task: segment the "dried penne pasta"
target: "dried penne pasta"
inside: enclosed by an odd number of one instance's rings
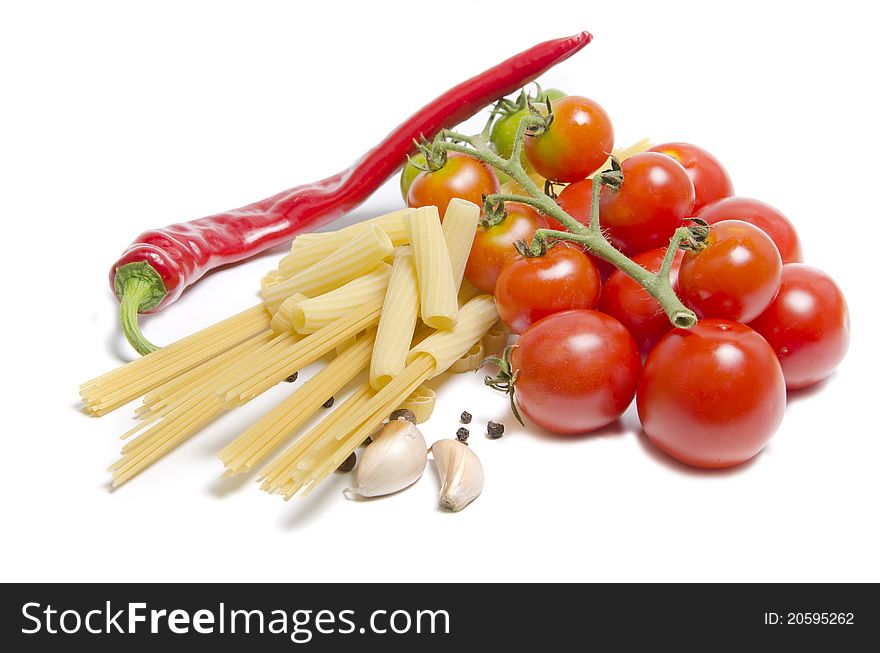
[[[418,278],[420,294],[420,316],[424,323],[433,328],[448,329],[455,325],[458,315],[457,289],[448,250],[436,206],[420,207],[406,218],[406,224],[409,231],[411,246]]]
[[[276,285],[287,278],[277,270],[271,270],[262,277],[261,282],[261,291],[265,292],[267,288]]]
[[[431,376],[436,376],[445,371],[469,349],[476,341],[481,339],[493,324],[498,320],[498,316],[493,296],[484,294],[473,299],[462,307],[458,322],[453,328],[446,330],[439,330],[411,349],[407,359],[409,364],[421,354],[427,354],[434,360],[435,368]]]
[[[313,333],[366,304],[384,299],[391,274],[391,266],[385,263],[381,263],[366,275],[354,279],[336,289],[312,298],[306,298],[295,302],[290,306],[289,317],[293,330],[301,334]],[[283,307],[290,301],[286,299]]]
[[[469,201],[454,197],[449,203],[443,218],[442,228],[450,259],[453,275],[455,292],[458,292],[462,282],[465,268],[473,243],[480,217],[481,210],[479,206]]]
[[[395,246],[408,243],[408,234],[403,219],[414,211],[408,208],[403,209],[332,232],[304,234],[295,239],[291,248],[291,253],[282,258],[278,267],[280,273],[291,277],[332,254],[372,227],[378,228],[384,232]]]
[[[273,314],[285,299],[296,292],[312,296],[327,292],[367,272],[393,253],[393,245],[383,230],[371,225],[348,243],[304,270],[269,288],[263,294],[264,303]]]
[[[301,293],[295,293],[283,301],[273,316],[270,325],[274,333],[278,334],[293,331],[294,327],[292,319],[292,312],[294,307],[300,302],[309,299]]]
[[[496,324],[492,326],[482,340],[486,356],[499,355],[507,345],[510,337],[510,330],[503,321],[499,320]]]
[[[417,423],[422,423],[428,420],[433,412],[436,402],[436,395],[435,391],[426,385],[422,384],[402,402],[398,408],[410,410],[415,417]]]
[[[380,318],[377,337],[370,367],[370,383],[374,389],[380,389],[404,368],[418,317],[419,303],[419,290],[414,260],[409,246],[396,249],[393,267],[385,298],[383,312]]]
[[[482,340],[474,344],[470,350],[452,364],[448,370],[452,373],[461,373],[472,372],[478,369],[485,356]]]

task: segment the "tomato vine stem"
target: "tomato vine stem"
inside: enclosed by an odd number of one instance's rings
[[[546,245],[548,241],[566,241],[581,244],[593,254],[607,261],[631,277],[656,299],[674,326],[689,329],[697,323],[697,316],[680,301],[672,286],[670,275],[673,258],[680,245],[692,238],[693,234],[686,226],[677,229],[671,240],[663,263],[658,273],[651,273],[611,245],[601,230],[599,211],[599,193],[603,185],[616,191],[625,181],[617,161],[612,160],[612,168],[598,173],[594,176],[590,225],[584,225],[566,212],[531,179],[521,164],[521,157],[527,130],[547,124],[543,116],[530,115],[522,118],[518,126],[510,156],[506,159],[493,151],[480,136],[472,137],[449,130],[442,130],[431,146],[445,152],[452,151],[468,155],[507,174],[525,190],[528,196],[509,194],[493,194],[485,198],[486,204],[513,201],[530,205],[563,225],[568,231],[539,229],[533,238]]]

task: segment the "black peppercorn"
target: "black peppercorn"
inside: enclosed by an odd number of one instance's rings
[[[461,442],[467,444],[467,440],[469,436],[469,430],[462,427],[457,430],[456,435],[456,439]]]
[[[487,436],[491,439],[496,439],[500,438],[503,434],[505,425],[491,421],[489,421],[487,425]]]
[[[393,411],[389,417],[389,421],[393,421],[402,418],[414,424],[418,424],[414,413],[407,409],[398,409]]]
[[[298,372],[295,372],[289,376],[285,379],[285,382],[292,383],[296,381],[298,377]]]
[[[329,408],[333,406],[334,402],[334,397],[331,396],[323,405],[324,408]]]
[[[355,452],[352,452],[340,466],[339,466],[337,471],[345,473],[349,472],[353,470],[356,464],[357,458]]]
[[[472,414],[464,410],[461,414],[460,419],[460,423],[464,424],[468,424],[471,422],[472,418]]]

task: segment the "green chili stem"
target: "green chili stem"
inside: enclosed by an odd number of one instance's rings
[[[123,333],[128,341],[139,354],[146,355],[158,349],[158,347],[147,340],[141,331],[138,321],[138,310],[142,303],[149,298],[152,292],[152,288],[146,280],[135,277],[131,277],[125,281],[120,298],[120,320]]]

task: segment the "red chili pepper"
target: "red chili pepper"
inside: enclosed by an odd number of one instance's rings
[[[587,31],[576,35],[539,44],[454,87],[415,113],[348,169],[315,183],[299,186],[250,205],[227,212],[142,233],[113,266],[110,273],[110,282],[121,302],[120,313],[124,333],[131,344],[142,355],[157,348],[144,338],[137,324],[137,314],[156,311],[176,300],[185,288],[215,267],[240,261],[287,241],[305,229],[318,227],[350,211],[363,202],[402,166],[414,149],[413,141],[423,136],[430,138],[443,128],[458,124],[499,98],[514,91],[587,45],[593,39]]]

